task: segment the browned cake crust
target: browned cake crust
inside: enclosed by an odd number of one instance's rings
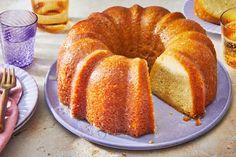
[[[86,109],[87,103],[86,99],[87,95],[87,88],[89,79],[91,74],[94,70],[97,64],[103,60],[105,58],[113,54],[109,51],[105,50],[96,50],[85,58],[83,61],[78,63],[77,66],[72,83],[71,96],[71,101],[70,105],[71,109],[71,114],[75,117],[82,118],[80,119],[85,119],[86,117]]]
[[[216,54],[214,46],[210,39],[205,35],[201,33],[193,31],[186,31],[178,34],[169,41],[168,42],[166,45],[167,45],[167,47],[174,42],[178,40],[184,40],[189,39],[200,42],[200,43],[204,43],[211,51],[212,53],[215,57],[216,59]]]
[[[166,28],[168,25],[176,20],[181,19],[185,19],[184,15],[182,13],[178,12],[175,12],[167,14],[166,15],[162,17],[156,25],[154,32],[155,34],[158,33],[162,32],[162,30]]]
[[[62,58],[61,56],[59,60],[58,61],[58,65],[60,70],[57,70],[58,82],[58,93],[60,100],[63,104],[68,105],[70,104],[71,96],[71,88],[72,82],[76,68],[77,64],[81,61],[89,54],[94,51],[98,49],[104,49],[104,50],[108,49],[106,45],[105,45],[99,40],[92,39],[88,38],[83,38],[72,44],[71,48],[66,49],[66,53],[64,53]]]
[[[194,31],[199,32],[205,34],[205,30],[197,23],[193,21],[185,19],[178,19],[172,22],[164,29],[159,33],[161,39],[165,46],[166,44],[166,43],[178,34],[184,32],[190,31]]]

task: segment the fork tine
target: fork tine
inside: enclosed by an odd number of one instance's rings
[[[15,70],[13,67],[12,72],[12,84],[14,84],[15,86],[16,83]]]
[[[4,70],[1,82],[1,84],[4,84],[6,80],[6,68],[4,66]]]
[[[7,80],[7,84],[10,84],[11,78],[11,72],[9,67],[8,69]]]

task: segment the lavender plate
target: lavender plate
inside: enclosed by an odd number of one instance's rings
[[[121,149],[132,150],[145,150],[158,149],[170,147],[178,145],[192,140],[206,133],[211,129],[218,124],[227,112],[230,106],[232,92],[231,85],[231,81],[228,74],[222,65],[218,62],[218,78],[217,95],[215,99],[206,109],[207,114],[202,120],[202,124],[196,127],[194,119],[187,122],[183,121],[184,115],[178,112],[154,95],[153,97],[155,113],[155,117],[156,133],[143,136],[138,138],[134,138],[126,135],[111,135],[98,130],[91,125],[85,121],[75,119],[71,118],[68,113],[68,109],[61,106],[58,100],[57,90],[56,69],[56,62],[51,67],[46,77],[45,84],[44,92],[46,101],[50,110],[58,122],[71,132],[87,140],[104,146]],[[149,144],[150,139],[154,141],[154,144]]]
[[[31,118],[35,111],[37,106],[38,94],[38,88],[37,84],[32,76],[30,76],[30,74],[24,70],[15,66],[6,64],[0,64],[0,67],[13,68],[15,69],[15,73],[21,84],[23,92],[19,102],[18,104],[19,114],[18,121],[14,130],[14,133],[16,133],[19,129],[23,127],[26,122]]]
[[[216,34],[221,34],[221,29],[220,25],[217,25],[203,20],[195,15],[194,10],[194,0],[186,0],[183,10],[184,14],[185,15],[187,19],[193,20],[200,24],[206,31]]]

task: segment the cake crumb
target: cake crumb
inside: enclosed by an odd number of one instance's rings
[[[153,144],[155,142],[153,140],[149,140],[149,144]]]
[[[185,122],[189,121],[191,118],[187,116],[184,116],[183,119]]]
[[[127,157],[125,153],[122,153],[120,157]]]
[[[92,152],[92,156],[93,156],[98,153],[100,152],[97,150],[93,150]]]
[[[232,148],[231,147],[230,145],[227,145],[227,148],[228,150]]]
[[[198,118],[194,121],[196,122],[196,126],[200,126],[201,124],[201,120],[202,119]]]
[[[169,115],[173,115],[173,112],[169,112]]]

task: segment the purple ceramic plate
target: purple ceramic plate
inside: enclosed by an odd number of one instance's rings
[[[217,25],[203,20],[195,15],[194,8],[194,0],[186,0],[183,10],[184,14],[185,15],[187,19],[193,20],[200,24],[206,31],[216,34],[221,34],[221,29],[220,25]]]
[[[46,77],[44,90],[46,101],[50,110],[58,122],[71,132],[87,140],[104,146],[121,149],[132,150],[145,150],[158,149],[170,147],[178,145],[192,140],[206,133],[211,129],[217,124],[218,124],[223,117],[227,112],[231,103],[231,96],[232,92],[231,85],[231,81],[228,74],[221,64],[218,62],[218,78],[217,95],[215,99],[206,109],[206,116],[202,120],[202,124],[196,127],[194,119],[187,122],[183,121],[184,115],[178,112],[154,95],[153,97],[155,113],[155,117],[156,133],[143,136],[138,138],[134,138],[130,136],[124,135],[111,135],[98,130],[88,123],[88,122],[71,118],[68,113],[68,109],[61,106],[58,100],[57,90],[56,71],[56,62],[51,67]],[[149,144],[150,139],[154,141],[154,144]]]

